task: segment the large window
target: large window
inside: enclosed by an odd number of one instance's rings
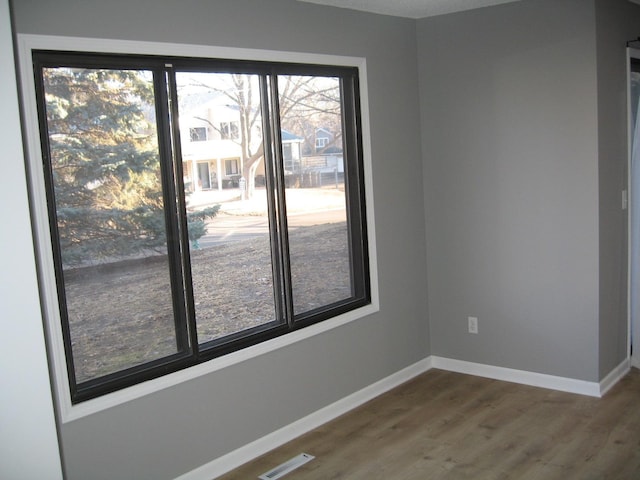
[[[126,56],[34,51],[34,62],[47,203],[60,318],[71,398],[76,403],[224,355],[367,305],[370,300],[357,68],[347,67],[130,55]],[[341,147],[340,168],[323,169],[302,157],[295,173],[286,169],[282,134],[286,131],[301,139],[312,137],[317,129],[330,127]],[[195,192],[188,186],[200,178],[199,165],[205,163],[229,173],[229,163],[224,158],[236,157],[234,172],[241,176],[237,185]],[[231,141],[199,148],[198,142],[207,130],[184,127],[195,121],[207,124]]]

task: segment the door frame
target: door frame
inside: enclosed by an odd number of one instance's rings
[[[631,67],[632,59],[640,60],[640,49],[636,48],[627,47],[627,98],[628,120],[628,165],[627,172],[628,172],[626,197],[627,201],[628,229],[628,279],[627,283],[628,287],[627,298],[628,326],[628,357],[632,366],[640,368],[640,311],[637,321],[633,323],[632,298],[632,281],[633,231],[632,224],[634,209],[634,203],[632,200],[635,194],[632,188],[633,179],[632,174],[632,159],[634,132],[633,111],[631,93]],[[636,347],[632,351],[632,344]]]

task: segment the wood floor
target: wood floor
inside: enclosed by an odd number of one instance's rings
[[[238,479],[253,479],[302,452],[314,455],[315,459],[285,476],[284,480],[377,479],[427,480],[432,479],[473,480],[496,479],[541,480],[564,479],[640,479],[640,370],[633,370],[601,399],[565,393],[437,370],[432,370],[301,437],[220,478],[225,480]]]

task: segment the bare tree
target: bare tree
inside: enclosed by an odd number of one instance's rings
[[[279,81],[281,122],[283,128],[304,138],[308,152],[322,153],[330,148],[340,146],[342,142],[341,107],[340,87],[337,79],[329,77],[293,76],[280,76]],[[319,128],[323,128],[333,133],[332,140],[319,150],[315,150],[316,133]]]
[[[318,128],[330,129],[334,133],[332,142],[324,146],[324,150],[342,143],[342,134],[340,108],[340,89],[338,79],[323,77],[278,75],[280,123],[283,128],[303,138],[309,147],[315,146],[315,136]],[[207,74],[194,76],[188,86],[203,89],[220,94],[229,102],[227,106],[238,110],[239,132],[238,138],[229,138],[239,146],[240,154],[241,174],[246,182],[246,195],[248,199],[254,194],[256,173],[264,159],[264,146],[262,140],[262,117],[258,76],[249,74]],[[205,117],[194,117],[206,123],[220,134],[225,135],[220,126],[213,123]]]

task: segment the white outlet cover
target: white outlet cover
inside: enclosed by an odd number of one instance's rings
[[[477,334],[478,332],[478,318],[476,317],[468,317],[468,329],[469,333],[472,333]]]

